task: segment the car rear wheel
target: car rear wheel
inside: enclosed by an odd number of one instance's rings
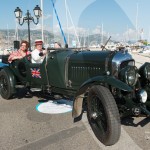
[[[119,140],[120,134],[121,129],[120,120],[118,109],[114,99],[112,95],[108,89],[104,87],[99,85],[92,86],[88,94],[87,103],[87,116],[92,129],[97,138],[105,145],[109,146],[114,144]]]
[[[1,96],[5,99],[8,99],[12,97],[13,93],[13,89],[12,88],[14,87],[12,87],[10,82],[8,73],[5,72],[7,71],[1,70],[0,73],[0,92]]]

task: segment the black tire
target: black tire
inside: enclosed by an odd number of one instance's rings
[[[119,113],[116,103],[111,93],[108,89],[104,87],[99,85],[96,85],[92,87],[91,88],[89,91],[87,101],[87,116],[92,129],[94,133],[100,142],[101,141],[104,145],[109,146],[114,144],[119,140],[120,136],[121,128]]]
[[[2,70],[0,72],[0,92],[1,96],[5,99],[10,99],[12,97],[13,93],[13,88],[10,82],[8,73],[6,71]]]

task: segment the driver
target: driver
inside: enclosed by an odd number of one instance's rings
[[[47,52],[47,51],[42,49],[43,45],[43,41],[41,40],[36,40],[35,43],[35,50],[33,50],[31,54],[32,58],[31,62],[32,60],[32,63],[42,63]]]

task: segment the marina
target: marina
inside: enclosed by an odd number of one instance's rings
[[[11,6],[9,0],[2,3],[1,12],[2,23],[0,25],[0,116],[1,120],[0,125],[0,150],[73,150],[148,150],[150,147],[150,29],[149,27],[150,21],[143,16],[149,13],[149,7],[150,2],[146,3],[142,1],[137,0],[133,2],[129,0],[125,2],[118,0],[97,0],[83,1],[65,0],[59,1],[51,0],[47,1],[39,0],[32,3],[28,0],[20,2],[15,0]],[[42,47],[38,56],[44,61],[33,63],[32,53],[38,46]],[[17,58],[14,51],[22,50],[18,48],[28,46],[23,56]],[[14,52],[14,60],[7,62],[8,56]],[[19,43],[25,39],[29,44],[23,45]],[[2,11],[8,7],[4,18]],[[55,43],[59,43],[59,47],[55,48]]]

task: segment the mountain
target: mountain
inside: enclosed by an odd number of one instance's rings
[[[14,29],[11,29],[7,30],[0,30],[0,48],[8,48],[12,47],[13,49],[13,41],[16,40],[15,31]],[[80,45],[82,46],[86,46],[94,44],[100,44],[102,40],[102,38],[100,34],[94,34],[85,37],[81,36],[79,36]],[[48,31],[44,30],[44,40],[45,44],[50,44],[56,42],[56,41],[62,43],[63,46],[64,44],[64,40],[61,34],[61,33],[54,34]],[[31,46],[34,46],[34,41],[37,39],[41,39],[41,30],[31,30],[30,33]],[[18,39],[19,41],[23,40],[27,40],[28,42],[28,30],[24,29],[20,29],[22,30],[18,30]],[[73,35],[69,35],[69,46],[72,47],[72,41],[77,41],[75,36]],[[104,35],[103,40],[104,44],[107,40],[107,39]],[[67,35],[66,33],[65,35]],[[66,37],[67,39],[67,36]]]

